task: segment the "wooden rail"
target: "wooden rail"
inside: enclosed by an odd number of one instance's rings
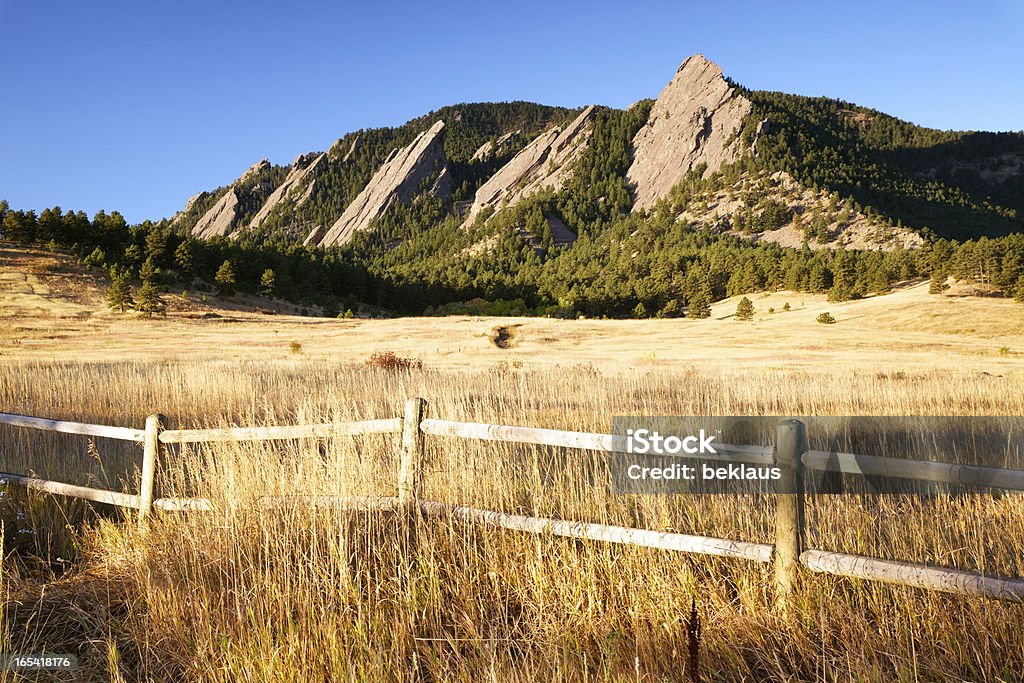
[[[55,420],[9,413],[0,413],[0,424],[57,432],[139,442],[144,439],[144,430],[121,427]]]
[[[803,453],[802,462],[807,468],[815,470],[943,483],[956,484],[1024,491],[1024,470],[1017,470],[929,461],[920,461],[838,452],[812,451]]]
[[[164,430],[160,436],[161,443],[172,444],[214,442],[231,442],[317,438],[325,438],[342,435],[351,435],[401,432],[403,421],[399,418],[352,422],[303,425],[175,430]]]
[[[807,550],[800,557],[802,564],[812,571],[855,578],[873,580],[939,591],[1019,602],[1024,602],[1024,580],[983,575],[977,573],[951,569],[821,550]]]
[[[445,516],[502,528],[538,534],[550,534],[563,537],[592,540],[691,553],[751,560],[764,563],[772,562],[773,545],[730,540],[719,538],[690,535],[599,524],[517,515],[431,501],[418,501],[418,509],[431,516]]]
[[[139,495],[89,488],[15,474],[0,474],[0,482],[18,484],[36,490],[135,509],[143,526],[150,511],[216,511],[216,504],[205,498],[155,498],[155,477],[166,444],[320,438],[344,435],[387,433],[401,434],[400,467],[397,482],[397,496],[307,496],[267,497],[257,502],[260,508],[281,508],[298,504],[362,510],[388,510],[459,519],[518,531],[774,563],[777,603],[787,614],[796,603],[800,569],[968,595],[1024,602],[1024,580],[807,548],[804,469],[1024,491],[1024,470],[1017,470],[844,453],[808,450],[805,423],[788,419],[779,424],[775,447],[715,443],[717,453],[697,454],[694,458],[779,467],[781,476],[776,501],[775,544],[766,544],[505,513],[419,499],[426,435],[569,448],[606,453],[625,451],[623,438],[615,435],[424,418],[427,403],[418,397],[407,401],[404,417],[331,424],[179,430],[163,430],[163,417],[151,414],[144,430],[54,420],[0,412],[0,424],[139,442],[145,446]]]
[[[424,433],[430,435],[561,447],[610,453],[625,451],[625,438],[616,435],[480,423],[469,423],[435,419],[423,419],[420,428]],[[719,452],[688,456],[682,453],[678,456],[739,463],[768,465],[773,463],[773,447],[728,444],[716,442],[715,449]]]
[[[71,497],[128,508],[140,509],[140,501],[139,496],[106,490],[98,489],[14,474],[6,473],[0,473],[0,483],[12,483],[22,485],[28,489]]]

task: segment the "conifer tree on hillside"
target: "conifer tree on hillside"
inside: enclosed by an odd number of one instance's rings
[[[158,287],[153,280],[148,280],[143,282],[138,294],[135,308],[145,317],[151,317],[155,314],[165,315],[166,305],[162,298]]]
[[[233,267],[229,260],[225,260],[219,268],[215,276],[215,282],[220,288],[219,293],[223,296],[230,296],[234,293],[237,282]]]
[[[750,321],[753,319],[755,310],[753,305],[750,299],[744,296],[740,301],[737,306],[735,314],[735,319],[741,321]]]
[[[705,290],[700,290],[690,299],[688,311],[688,317],[696,319],[705,319],[711,317],[711,304],[710,297]]]
[[[114,269],[111,273],[111,283],[107,290],[107,303],[110,308],[118,310],[123,313],[134,304],[131,294],[131,290],[130,279],[127,271]]]

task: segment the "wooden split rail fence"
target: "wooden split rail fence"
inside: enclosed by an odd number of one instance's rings
[[[162,415],[149,415],[143,430],[63,421],[0,413],[0,424],[136,442],[143,444],[143,461],[138,495],[73,485],[10,473],[0,473],[0,480],[32,489],[136,510],[142,525],[153,509],[169,511],[211,511],[216,507],[209,499],[153,498],[156,468],[167,444],[324,438],[336,435],[401,434],[401,460],[395,497],[327,497],[305,501],[359,509],[417,510],[426,516],[447,517],[518,531],[749,560],[773,565],[779,607],[786,611],[796,594],[801,567],[815,572],[1024,603],[1024,579],[996,577],[968,571],[808,548],[806,538],[804,472],[810,470],[1024,491],[1024,471],[885,457],[808,450],[805,423],[787,419],[779,423],[774,447],[716,444],[717,454],[703,454],[690,457],[749,464],[774,465],[781,470],[780,490],[794,493],[776,493],[775,544],[769,544],[512,514],[419,499],[425,438],[431,436],[539,445],[613,453],[617,437],[611,435],[425,418],[425,399],[408,399],[403,418],[372,420],[334,424],[215,429],[164,430]]]

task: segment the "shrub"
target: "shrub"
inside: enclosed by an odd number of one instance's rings
[[[790,303],[786,302],[783,307],[783,311],[787,312],[791,310],[791,306]]]
[[[396,371],[416,369],[422,369],[423,365],[421,360],[410,358],[403,358],[390,351],[382,352],[377,351],[373,353],[366,362],[368,366],[391,371]]]
[[[823,312],[817,316],[816,321],[822,324],[834,324],[838,321],[828,312]]]
[[[296,341],[291,341],[289,345],[290,351],[293,354],[300,354],[302,351],[302,344]]]

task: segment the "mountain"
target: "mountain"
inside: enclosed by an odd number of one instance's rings
[[[646,113],[628,139],[605,140],[605,147],[588,152],[594,131],[619,124],[632,113],[592,106],[575,111],[522,103],[450,106],[397,128],[362,131],[345,136],[327,151],[302,154],[286,168],[260,161],[230,185],[194,196],[172,224],[200,238],[227,236],[334,247],[351,243],[355,232],[374,232],[391,216],[428,201],[440,201],[435,228],[454,215],[468,232],[480,217],[509,212],[526,199],[548,191],[557,195],[560,206],[542,209],[543,219],[560,230],[562,247],[573,240],[565,236],[600,231],[614,216],[655,210],[668,201],[679,222],[692,227],[796,247],[807,241],[812,248],[887,249],[918,246],[931,234],[963,238],[1020,231],[1024,212],[1024,138],[1021,134],[941,131],[916,126],[876,111],[837,100],[748,90],[724,77],[721,69],[700,54],[687,58],[655,101],[636,105]],[[544,226],[519,224],[513,231],[536,248],[544,241]],[[414,236],[393,225],[388,249]],[[706,183],[682,196],[681,188],[695,172]],[[497,245],[494,229],[481,238]],[[583,187],[575,193],[568,189],[576,178]],[[629,159],[621,169],[624,145]]]
[[[105,266],[111,274],[142,273],[216,292],[216,273],[234,273],[238,291],[274,293],[325,314],[359,306],[403,312],[638,316],[687,314],[691,303],[765,290],[785,289],[821,293],[840,301],[886,291],[898,282],[927,277],[938,294],[951,278],[971,283],[975,291],[1024,298],[1024,133],[935,131],[841,100],[750,90],[727,78],[718,66],[698,54],[685,60],[655,99],[644,99],[623,110],[594,105],[572,109],[521,102],[452,105],[394,127],[351,131],[325,150],[301,153],[287,167],[259,161],[226,186],[198,193],[171,219],[130,227],[117,212],[96,214],[16,211],[0,200],[2,238],[66,246],[88,265]]]

